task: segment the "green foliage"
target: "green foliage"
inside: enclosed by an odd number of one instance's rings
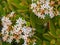
[[[10,43],[6,42],[2,42],[2,45],[12,45]]]
[[[36,16],[35,16],[34,12],[33,14],[30,8],[31,0],[0,0],[0,17],[4,16],[13,11],[16,13],[16,17],[12,18],[11,19],[13,23],[13,25],[17,18],[18,20],[18,17],[21,17],[27,20],[25,21],[28,21],[27,24],[27,26],[31,26],[35,28],[36,28],[34,36],[33,36],[36,40],[36,45],[60,45],[60,16],[55,16],[54,18],[50,19],[48,15],[44,20],[39,18]],[[12,45],[8,43],[2,42],[1,42],[0,41],[0,45],[2,44],[1,43],[3,44],[2,45]],[[19,44],[22,44],[23,42],[22,38],[21,41]],[[58,6],[58,10],[60,11],[60,6]],[[45,27],[44,24],[47,23],[47,24]],[[30,45],[32,45],[31,43]]]

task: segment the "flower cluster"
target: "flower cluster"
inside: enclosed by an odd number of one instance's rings
[[[29,38],[27,37],[31,37],[34,33],[34,31],[35,29],[29,26],[26,26],[26,21],[21,18],[17,19],[16,23],[13,27],[12,24],[12,23],[10,19],[8,18],[10,17],[4,17],[6,16],[2,17],[1,21],[2,21],[3,28],[2,29],[2,37],[3,41],[9,42],[10,43],[15,39],[17,43],[19,43],[21,38],[22,39],[24,40],[24,44],[22,45],[28,45],[28,40]]]
[[[54,11],[54,7],[53,6],[55,2],[50,0],[40,0],[36,2],[36,3],[32,0],[31,8],[36,16],[37,16],[43,19],[47,16],[45,15],[49,15],[51,19],[52,18],[55,16]]]

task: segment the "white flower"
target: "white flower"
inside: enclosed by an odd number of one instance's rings
[[[8,30],[8,26],[5,26],[4,24],[4,26],[1,31],[3,32],[0,33],[4,35],[9,33]]]
[[[32,28],[24,26],[21,30],[25,33],[23,34],[29,34],[32,30]]]
[[[15,41],[18,43],[21,41],[18,39]]]
[[[50,18],[53,18],[54,16],[53,8],[54,7],[50,6],[50,0],[38,0],[35,4],[34,1],[31,5],[31,8],[35,15],[39,17],[37,18],[45,19],[46,14],[49,14]],[[43,10],[45,11],[40,11]]]
[[[8,28],[8,26],[5,26],[1,29],[4,30],[6,31]]]
[[[7,34],[2,37],[3,41],[6,41],[8,39],[8,35]]]
[[[46,18],[44,17],[46,16],[38,12],[37,16],[41,18],[42,19]]]
[[[13,39],[13,36],[10,36],[7,40],[7,42],[11,43]]]
[[[11,30],[10,33],[10,35],[13,35],[13,30]]]
[[[27,38],[30,36],[31,37],[33,33],[32,32],[33,28],[29,27],[26,26],[26,21],[21,18],[20,18],[17,20],[15,25],[13,26],[11,25],[12,23],[10,19],[8,18],[10,17],[3,17],[2,20],[3,29],[2,27],[2,33],[1,33],[3,37],[2,36],[4,42],[5,41],[11,43],[14,38],[18,44],[19,42],[19,41],[21,38],[24,39],[24,44],[22,45],[27,45]],[[9,29],[9,26],[13,27],[11,28],[13,29]],[[23,34],[22,35],[22,33],[23,33]]]
[[[12,12],[7,16],[12,17],[13,17],[15,12]]]
[[[24,44],[21,45],[27,45],[26,39],[25,41],[24,39]]]
[[[34,14],[36,11],[34,8],[33,10]]]
[[[44,10],[45,6],[46,7],[44,3],[43,6],[42,4],[40,9]]]
[[[31,9],[36,8],[37,4],[36,6],[36,3],[32,3],[31,5]]]
[[[26,30],[26,26],[25,26],[21,29],[24,33],[28,32]]]
[[[13,30],[17,32],[23,27],[19,25],[15,25]]]
[[[19,24],[25,24],[27,22],[21,18],[19,18],[16,23]]]
[[[13,16],[15,12],[11,12],[11,14],[9,15]]]
[[[50,16],[50,18],[53,18],[54,17],[54,13],[53,12],[49,12]]]
[[[49,9],[50,7],[48,3],[46,3],[45,6],[46,9]]]
[[[53,7],[52,6],[49,10],[50,18],[53,18],[54,16],[53,9],[52,11]]]
[[[2,25],[11,25],[12,24],[10,19],[9,21],[9,18],[4,16],[3,18],[2,16],[1,22],[2,20]]]
[[[8,38],[9,39],[5,42],[7,42],[11,43],[12,41],[12,40]]]
[[[45,15],[41,15],[41,19],[45,19]]]
[[[2,37],[3,41],[6,41],[8,39],[6,37]]]
[[[23,39],[26,40],[27,40],[28,35],[24,34],[26,35],[23,35]]]
[[[49,14],[49,11],[47,10],[45,10],[45,14]]]
[[[40,3],[44,3],[45,0],[40,0]]]
[[[45,10],[43,9],[49,9],[50,7],[49,2],[46,1],[45,4],[41,5],[41,9]]]

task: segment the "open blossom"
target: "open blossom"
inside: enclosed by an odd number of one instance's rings
[[[10,16],[11,14],[11,16],[14,15],[15,12],[11,12]]]
[[[54,10],[52,5],[55,3],[50,0],[37,0],[37,2],[34,2],[34,0],[33,1],[31,5],[32,13],[33,11],[35,15],[43,19],[47,16],[45,15],[49,15],[51,19],[52,18],[55,16]],[[50,1],[51,1],[51,2],[50,3]]]
[[[4,25],[8,26],[9,24],[9,27],[12,23],[11,24],[11,20],[8,19],[10,18],[3,16],[1,20],[2,21],[2,25]]]
[[[11,43],[13,39],[13,36],[11,36],[7,39],[6,43],[7,42]]]
[[[22,29],[22,30],[24,33],[25,34],[29,34],[32,30],[32,28],[24,26]]]
[[[21,38],[24,40],[24,44],[22,45],[29,45],[27,44],[28,42],[27,43],[28,37],[30,37],[34,34],[33,30],[36,30],[31,27],[26,26],[26,21],[21,18],[20,18],[16,20],[16,24],[13,26],[12,27],[12,23],[10,19],[8,18],[10,17],[4,17],[6,16],[2,17],[1,21],[2,21],[3,28],[2,29],[2,33],[1,31],[3,41],[9,42],[10,43],[15,39],[17,43],[19,43]],[[11,27],[10,29],[8,28]]]
[[[36,8],[37,4],[36,6],[36,3],[32,3],[31,5],[31,9]]]
[[[21,18],[19,18],[16,23],[19,24],[25,24],[27,22]]]
[[[4,18],[3,16],[1,20],[2,22],[3,28],[2,29],[2,33],[3,35],[8,34],[8,29],[9,31],[8,27],[9,29],[9,25],[10,27],[12,23],[10,19],[9,21],[9,18],[4,16]]]
[[[8,13],[8,17],[13,17],[15,13],[15,12],[12,11],[9,15]]]

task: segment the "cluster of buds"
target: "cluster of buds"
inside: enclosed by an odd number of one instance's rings
[[[54,6],[55,2],[51,0],[39,0],[36,2],[33,1],[35,0],[32,0],[31,8],[36,16],[37,16],[43,19],[47,16],[45,15],[49,15],[50,18],[53,18],[56,14],[54,12]]]
[[[11,21],[10,18],[11,17],[5,16],[4,17],[3,16],[1,20],[2,22],[3,28],[2,29],[2,33],[1,31],[3,41],[5,41],[10,43],[15,39],[17,43],[19,43],[21,38],[22,39],[24,40],[24,44],[22,45],[28,45],[28,41],[29,37],[33,36],[34,32],[35,29],[29,26],[28,27],[26,23],[28,22],[24,20],[25,19],[20,18],[16,20],[16,24],[13,26]]]

